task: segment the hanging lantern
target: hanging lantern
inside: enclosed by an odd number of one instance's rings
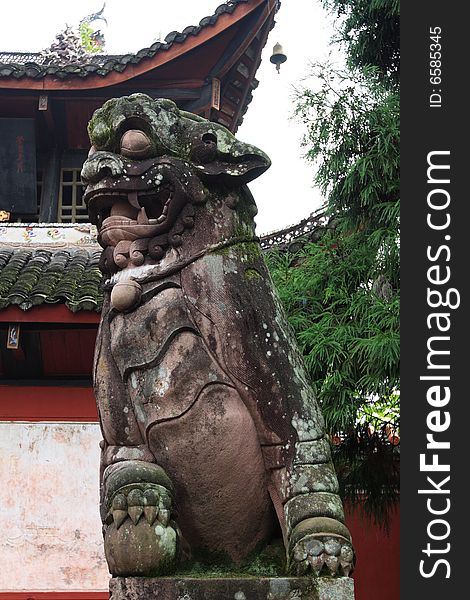
[[[276,69],[279,74],[280,72],[280,65],[286,61],[287,57],[284,52],[282,46],[278,43],[277,42],[273,48],[273,53],[270,59],[271,62],[276,65]]]

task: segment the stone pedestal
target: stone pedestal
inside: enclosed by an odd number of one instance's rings
[[[317,579],[303,578],[204,578],[176,577],[146,578],[133,577],[125,578],[117,577],[110,580],[110,600],[354,600],[354,587],[353,580],[349,578],[338,578],[334,579],[323,577]]]

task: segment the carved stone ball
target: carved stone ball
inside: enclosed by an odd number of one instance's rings
[[[113,286],[111,294],[111,303],[113,308],[120,312],[128,310],[138,305],[142,295],[142,289],[139,283],[133,280],[128,280],[126,281],[119,282]]]
[[[152,149],[151,141],[145,133],[139,130],[127,130],[121,138],[121,154],[126,157],[133,159],[142,159],[150,156]]]

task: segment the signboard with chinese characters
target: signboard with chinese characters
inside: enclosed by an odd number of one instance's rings
[[[37,210],[36,169],[36,154],[34,120],[23,118],[1,118],[0,124],[0,209],[11,213],[30,214],[35,214]]]

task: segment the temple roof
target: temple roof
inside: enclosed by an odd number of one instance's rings
[[[255,75],[261,60],[261,53],[274,22],[274,17],[280,5],[279,0],[230,0],[218,6],[213,15],[203,18],[197,26],[188,26],[181,32],[174,31],[168,34],[163,42],[157,42],[133,54],[112,55],[91,53],[65,64],[56,61],[45,53],[0,52],[0,90],[45,93],[49,92],[81,94],[99,89],[103,97],[127,94],[137,90],[155,96],[171,98],[184,108],[218,122],[235,131],[240,123],[250,101],[252,90],[258,86]]]
[[[201,30],[217,23],[221,15],[227,14],[232,15],[238,5],[249,3],[249,0],[232,0],[217,7],[213,15],[204,17],[197,26],[188,26],[182,32],[174,31],[169,33],[162,42],[156,42],[149,47],[142,49],[134,54],[111,55],[105,54],[88,54],[81,60],[68,65],[63,65],[48,61],[47,55],[42,52],[35,53],[13,52],[0,52],[0,77],[13,77],[17,79],[24,77],[40,79],[52,74],[61,79],[76,77],[84,78],[94,73],[104,77],[112,71],[122,72],[130,65],[139,64],[142,60],[152,58],[159,52],[163,53],[168,51],[172,46],[183,43],[191,36],[198,36]]]

